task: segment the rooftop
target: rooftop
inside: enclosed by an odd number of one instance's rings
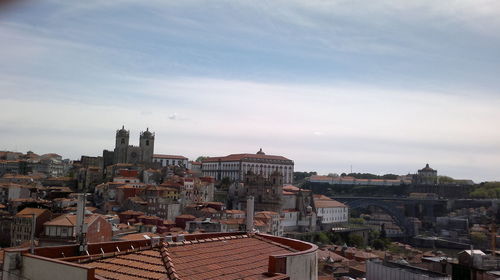
[[[16,214],[17,217],[32,215],[33,215],[34,213],[35,217],[37,217],[46,212],[49,212],[50,214],[50,211],[46,209],[36,208],[24,208],[24,209]]]
[[[227,156],[217,157],[210,157],[202,161],[203,162],[208,162],[229,161],[238,161],[248,159],[246,160],[256,159],[277,160],[286,161],[290,161],[290,163],[294,163],[291,160],[282,156],[271,155],[259,154],[251,154],[245,153],[243,154],[232,154]]]
[[[189,159],[185,157],[180,155],[173,155],[159,154],[155,154],[154,153],[153,158],[158,158],[171,159],[175,159],[186,160]]]
[[[44,226],[75,226],[76,222],[77,216],[73,214],[64,214],[60,216],[45,223],[44,222]],[[95,219],[96,219],[101,215],[95,214],[91,214],[93,215],[86,215],[84,221],[85,223],[89,225],[93,223]]]
[[[338,201],[332,199],[323,195],[315,195],[313,196],[314,200],[314,203],[316,208],[328,208],[343,207],[347,207],[346,205]]]
[[[312,244],[296,240],[262,234],[247,234],[243,232],[229,233],[190,234],[182,236],[173,237],[162,242],[159,238],[109,242],[89,244],[88,250],[89,255],[75,256],[77,245],[36,248],[35,255],[44,258],[56,259],[60,263],[95,268],[95,275],[97,279],[118,279],[122,280],[159,279],[167,280],[172,279],[182,280],[197,279],[220,279],[225,280],[248,279],[289,279],[286,275],[274,272],[275,267],[282,258],[299,254],[308,254],[316,251],[317,247]]]

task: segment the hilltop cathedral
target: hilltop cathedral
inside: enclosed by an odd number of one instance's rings
[[[135,146],[129,145],[129,131],[122,126],[122,128],[116,132],[116,137],[115,148],[113,154],[113,163],[129,163],[133,164],[144,163],[151,163],[153,158],[155,134],[149,131],[148,127],[145,131],[140,133],[139,146]]]

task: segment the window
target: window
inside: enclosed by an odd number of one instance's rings
[[[149,146],[149,140],[146,140],[146,146]]]
[[[123,138],[121,138],[121,144],[125,144],[125,139]]]

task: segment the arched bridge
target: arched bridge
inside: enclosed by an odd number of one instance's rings
[[[370,206],[374,206],[379,208],[383,210],[394,219],[395,223],[404,231],[404,236],[414,236],[415,234],[413,225],[410,223],[408,221],[404,214],[404,211],[402,211],[391,204],[383,201],[370,199],[361,198],[359,199],[342,201],[342,199],[336,198],[337,200],[341,201],[346,204],[352,209],[361,208],[366,208]]]

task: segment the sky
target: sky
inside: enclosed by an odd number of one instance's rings
[[[401,174],[414,173],[428,163],[442,175],[479,182],[500,179],[500,2],[496,0],[403,1],[393,0],[216,1],[120,0],[108,1],[20,0],[0,7],[0,150],[43,153],[56,152],[66,158],[77,159],[82,155],[97,156],[105,149],[113,150],[115,131],[123,125],[131,132],[131,144],[138,145],[139,133],[147,128],[156,133],[155,153],[180,154],[189,158],[256,152],[261,148],[268,154],[282,155],[295,161],[295,171],[316,171],[321,174],[349,172],[390,173]]]

